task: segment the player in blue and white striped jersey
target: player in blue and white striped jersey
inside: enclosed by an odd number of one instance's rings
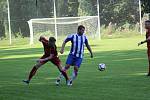
[[[68,70],[71,67],[69,66],[74,66],[74,72],[73,70],[72,74],[70,81],[70,84],[67,85],[72,85],[72,81],[77,77],[78,73],[78,71],[82,62],[84,50],[84,45],[86,45],[86,46],[89,51],[91,55],[91,58],[93,58],[93,54],[89,44],[88,41],[88,40],[84,32],[85,31],[85,27],[82,25],[78,26],[78,28],[77,33],[69,35],[65,40],[62,45],[60,52],[62,54],[63,54],[65,46],[67,42],[71,41],[71,47],[70,52],[67,59],[66,64],[64,68],[64,71]],[[57,78],[56,83],[56,85],[59,85],[62,75],[61,75]]]

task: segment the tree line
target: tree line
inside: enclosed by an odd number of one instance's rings
[[[12,33],[16,38],[19,34],[23,37],[28,37],[29,35],[29,29],[27,21],[33,18],[50,18],[54,17],[54,6],[53,4],[54,0],[9,0],[10,9],[10,13],[11,25]],[[138,0],[99,0],[99,2],[100,10],[99,8],[101,25],[108,26],[110,22],[117,25],[117,27],[119,27],[127,23],[128,23],[134,26],[138,21],[139,23],[139,10],[137,6],[138,6]],[[56,4],[57,17],[85,16],[92,16],[97,15],[97,0],[55,0]],[[7,12],[8,8],[7,4],[7,0],[1,0],[0,3],[0,37],[6,37],[8,32],[8,23]],[[142,14],[143,14],[150,11],[149,5],[150,5],[149,0],[141,0],[142,4]]]

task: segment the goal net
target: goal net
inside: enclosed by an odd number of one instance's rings
[[[36,42],[41,35],[44,36],[48,37],[47,38],[51,36],[55,37],[58,40],[63,40],[66,36],[70,34],[78,32],[77,31],[77,27],[80,25],[84,25],[86,29],[85,28],[85,33],[88,37],[89,38],[98,38],[100,36],[99,31],[100,30],[98,26],[98,16],[83,16],[81,17],[68,17],[52,18],[46,18],[32,19],[28,21],[29,26],[30,30],[30,44],[36,43]]]

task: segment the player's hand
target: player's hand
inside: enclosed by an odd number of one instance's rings
[[[64,49],[61,49],[60,52],[62,55],[64,53]]]
[[[138,47],[139,46],[145,42],[142,41],[138,43]]]
[[[139,47],[141,44],[141,42],[139,42],[138,45]]]

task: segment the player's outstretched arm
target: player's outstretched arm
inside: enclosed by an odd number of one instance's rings
[[[140,46],[140,45],[145,43],[149,41],[150,41],[150,37],[147,38],[147,39],[138,43],[138,46]]]
[[[145,43],[145,41],[142,41],[138,43],[138,46],[140,46],[140,45]]]

